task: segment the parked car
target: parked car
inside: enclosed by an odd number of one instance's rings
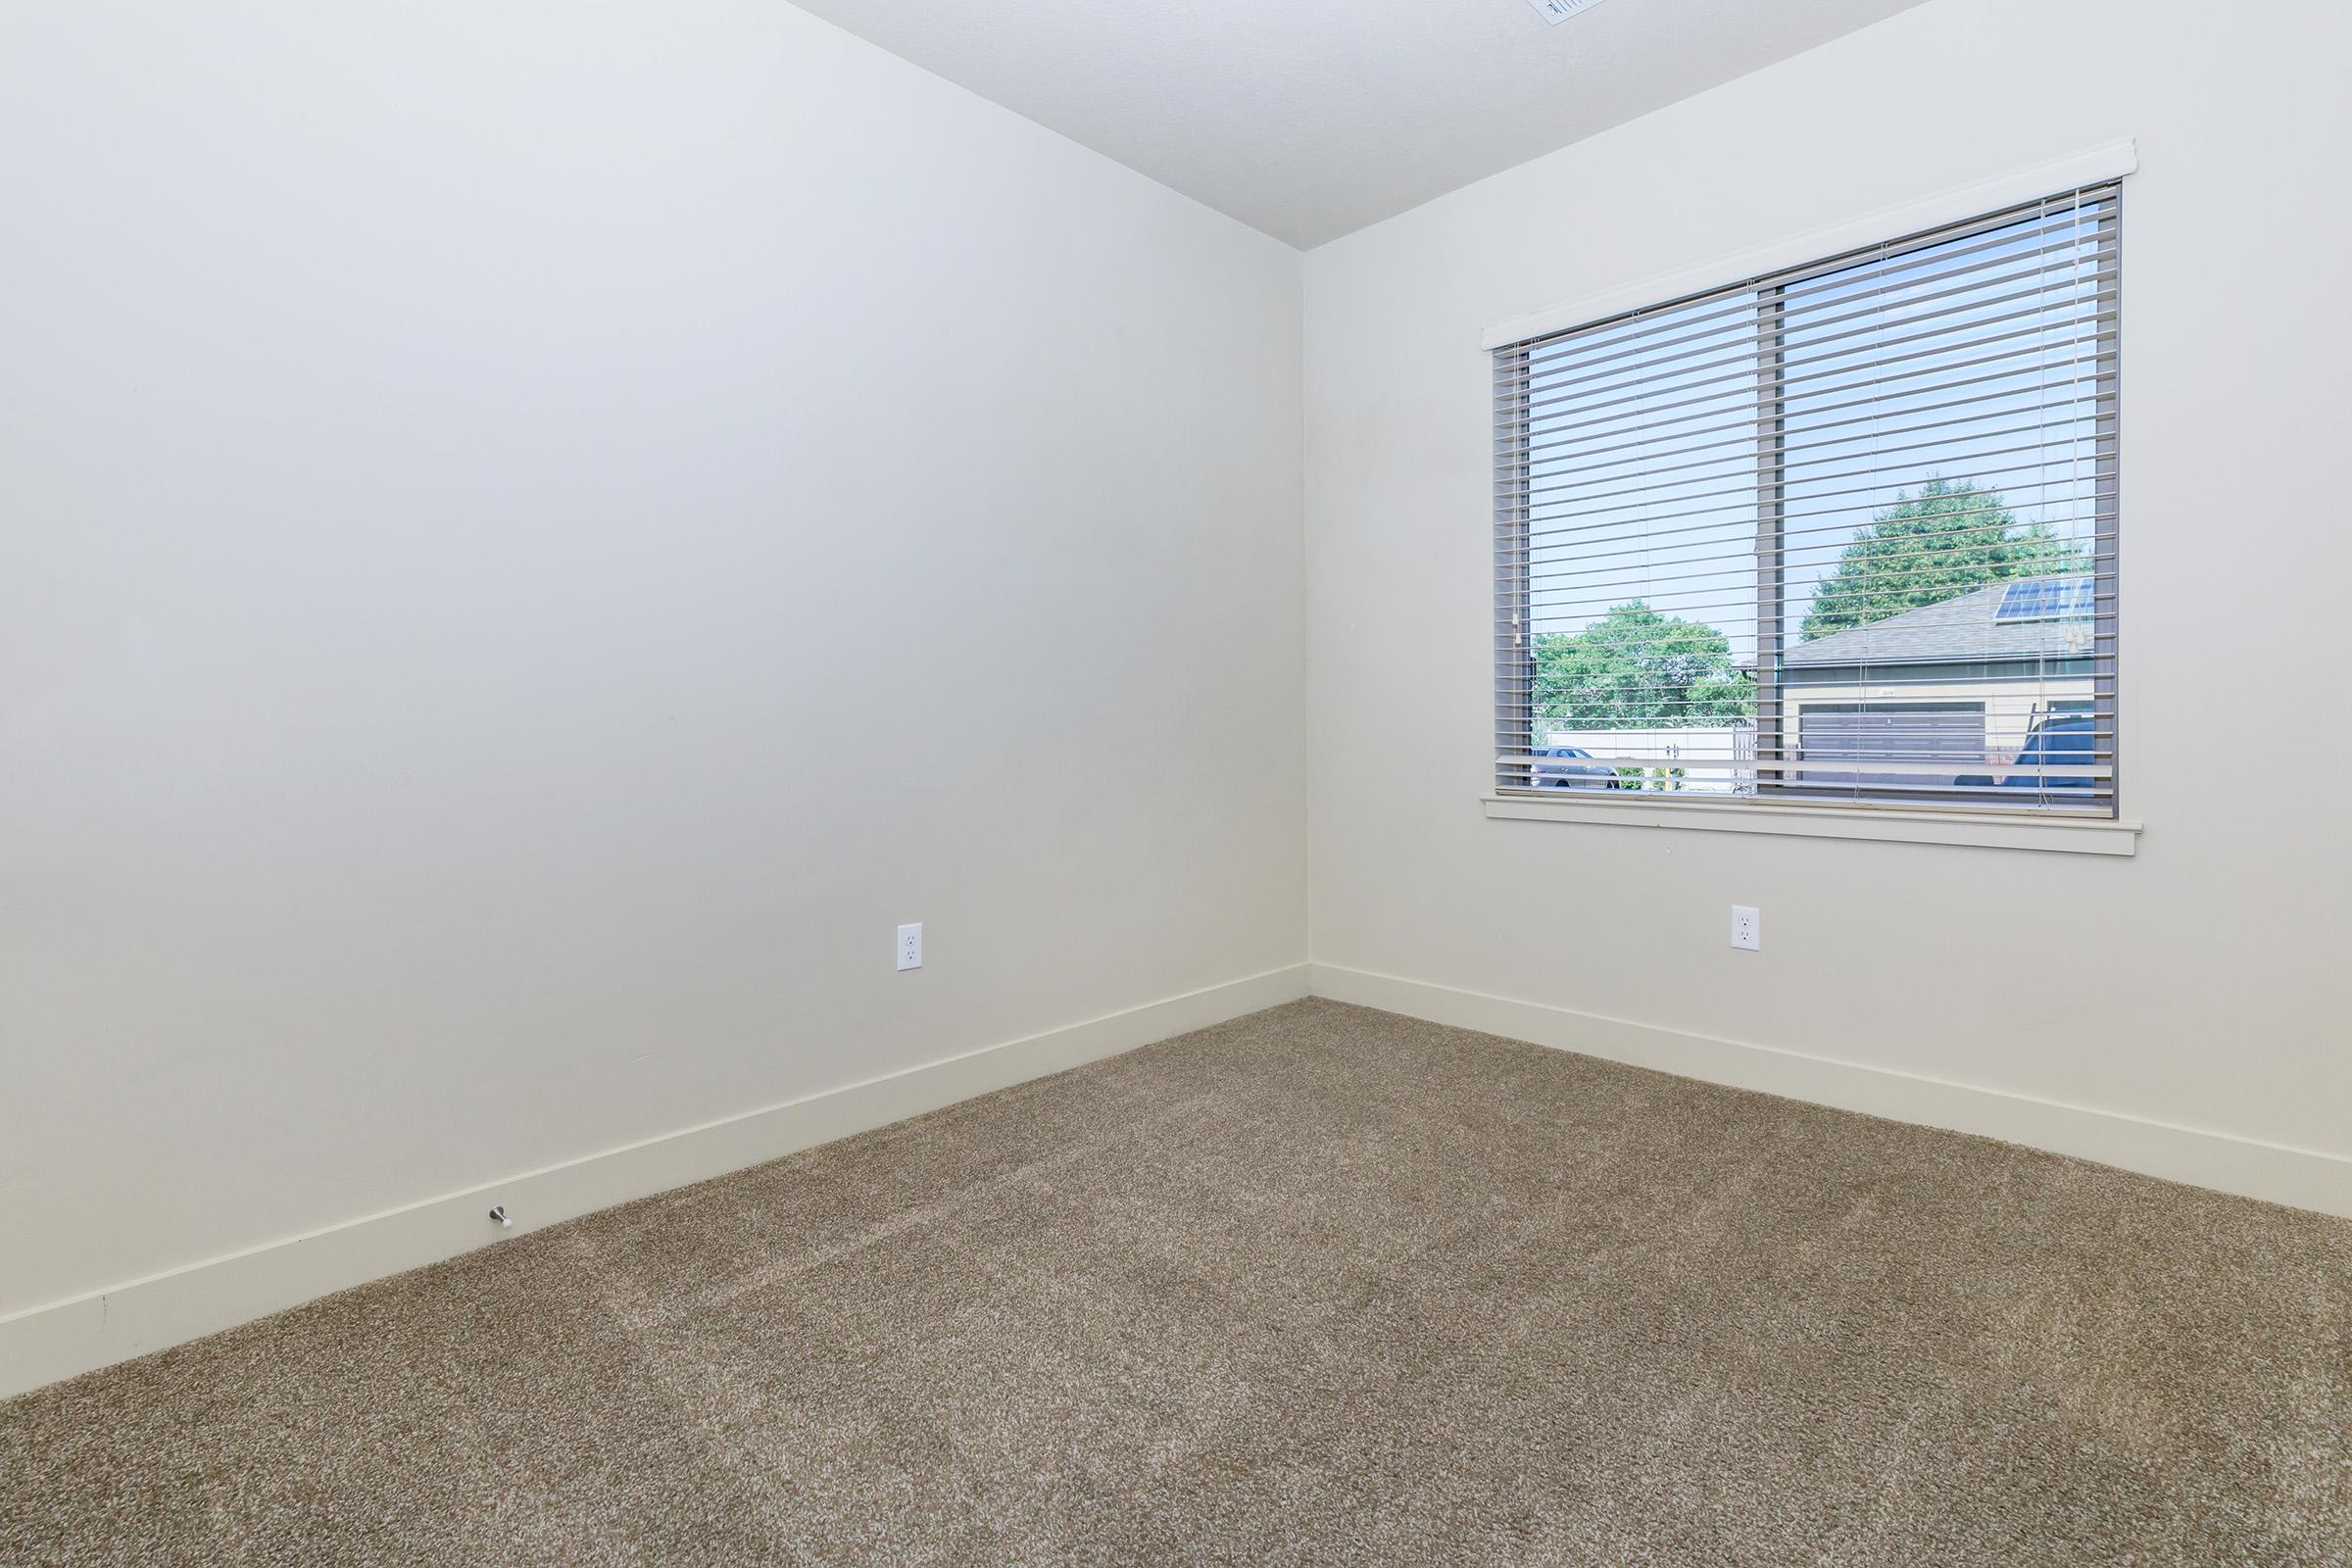
[[[1615,768],[1591,761],[1591,752],[1568,746],[1532,747],[1530,756],[1536,760],[1531,770],[1531,782],[1538,788],[1577,789],[1617,789],[1622,786]]]
[[[2091,714],[2073,714],[2045,719],[2034,725],[2011,766],[2029,769],[2054,769],[2074,762],[2088,766],[2097,752],[2097,718]],[[2094,776],[2029,771],[2013,773],[1998,782],[2003,790],[2042,793],[2061,791],[2090,793],[2098,784]],[[1988,787],[1996,783],[1991,775],[1964,775],[1954,778],[1955,785]]]

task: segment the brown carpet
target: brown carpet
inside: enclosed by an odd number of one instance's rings
[[[481,1251],[0,1406],[0,1552],[10,1564],[2341,1564],[2352,1560],[2352,1225],[1971,1139],[1679,1080],[1328,1003],[1300,1003]]]

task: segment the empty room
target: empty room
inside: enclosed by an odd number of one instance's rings
[[[2301,0],[1382,0],[1119,5],[1084,0],[0,0],[0,1568],[897,1565],[1985,1568],[2352,1566],[2352,828],[2307,785],[2352,780],[2352,728],[2330,710],[2352,539],[2328,466],[2348,420],[2352,12]]]

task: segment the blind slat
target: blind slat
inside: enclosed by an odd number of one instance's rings
[[[1818,324],[1810,328],[1804,346],[1828,361],[1954,334],[1970,324],[1982,325],[2068,312],[2081,316],[2113,309],[2116,293],[2113,270],[2069,273],[2080,285],[2073,298],[2053,301],[2046,279],[2047,269],[2018,276],[2036,278],[2036,284],[1984,299],[1963,299],[1938,311],[1911,311],[1900,324],[1915,328],[1925,321],[1937,324],[1889,339],[1885,320],[1867,321],[1847,332],[1824,332]],[[1568,403],[1587,415],[1638,403],[1645,394],[1642,389],[1664,379],[1661,367],[1620,381],[1595,383],[1576,367],[1560,363],[1527,376],[1528,413],[1536,416]],[[1688,386],[1738,380],[1737,368],[1748,361],[1733,342],[1709,342],[1705,347],[1689,351],[1680,369]],[[1776,304],[1746,307],[1745,316],[1767,313],[1767,320],[1749,323],[1769,329],[1788,324],[1788,307]],[[1988,277],[1937,294],[1936,298],[1959,298],[1982,284],[2012,279]],[[1986,307],[2022,301],[2034,302],[2016,310],[1985,318]],[[1740,342],[1750,340],[1753,333],[1742,331]],[[1727,370],[1725,375],[1695,373]]]
[[[2116,197],[2086,194],[2082,202],[2040,210],[2019,209],[1985,220],[1988,226],[1975,239],[1959,229],[1938,231],[1939,236],[1874,247],[1812,267],[1760,276],[1499,348],[1496,352],[1552,353],[1556,357],[1579,348],[1597,355],[1629,358],[1672,346],[1655,341],[1657,334],[1730,320],[1740,314],[1748,297],[1761,288],[1803,284],[1842,266],[1841,275],[1854,287],[1867,286],[1885,273],[1907,265],[1917,250],[1942,244],[1947,268],[1972,266],[1968,259],[2004,244],[2032,243],[2045,234],[2061,230],[2090,242],[2113,213]]]
[[[1956,363],[1948,350],[1895,358],[1867,366],[1875,374],[1868,387],[1851,387],[1858,395],[1839,401],[1814,403],[1808,407],[1810,428],[1816,431],[1869,422],[1867,414],[1843,420],[1820,416],[1882,408],[1897,389],[1892,383],[1934,376],[1938,391],[1984,386],[2063,369],[2071,381],[2088,356],[2067,352],[2099,343],[2117,313],[2111,311],[2067,324],[2095,329],[2057,337],[2041,326],[1972,343],[2015,342],[2017,347]],[[1608,431],[1608,441],[1561,434],[1547,424],[1539,433],[1547,438],[1532,442],[1523,449],[1532,461],[1556,451],[1572,450],[1589,457],[1654,447],[1671,442],[1705,446],[1708,437],[1754,429],[1752,407],[1742,418],[1684,428],[1682,419],[1629,422]],[[1977,391],[1965,398],[1947,398],[1910,412],[1918,413],[2019,397],[2019,392]],[[2016,361],[2017,368],[1959,378],[1950,371]],[[1731,384],[1701,401],[1713,407],[1729,403]],[[1799,383],[1810,378],[1787,377],[1782,383],[1784,397],[1799,389]],[[1752,405],[1752,371],[1740,388]],[[1833,374],[1851,381],[1854,373],[1841,369]],[[1912,367],[1881,375],[1890,366]],[[1575,471],[1607,464],[1589,464]]]

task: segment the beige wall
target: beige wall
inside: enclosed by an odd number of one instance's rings
[[[0,1315],[628,1142],[1298,961],[1303,955],[1298,254],[771,0],[300,5],[276,0],[12,0],[0,13]],[[927,922],[927,968],[893,972],[893,926]]]
[[[2352,227],[2333,169],[2352,132],[2340,77],[2352,31],[2339,6],[2272,4],[2225,12],[2177,0],[1937,0],[1868,29],[1311,252],[1306,275],[1312,952],[1319,968],[1362,970],[2318,1151],[2352,1154],[2352,1014],[2342,977],[2351,840],[2331,792],[2352,773],[2352,730],[2325,721],[2343,653],[2342,581],[2352,551],[2323,458],[2340,446],[2352,318],[2336,308]],[[2144,169],[2126,189],[2121,763],[2125,812],[2147,824],[2136,859],[1483,818],[1478,799],[1491,780],[1490,367],[1477,342],[1485,325],[2118,138],[2136,136]],[[2307,792],[2232,776],[2209,757],[2219,736],[2293,739]],[[1729,948],[1726,909],[1737,902],[1764,909],[1764,952]]]

